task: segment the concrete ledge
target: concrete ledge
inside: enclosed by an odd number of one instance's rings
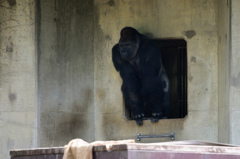
[[[93,146],[93,159],[110,159],[118,158],[122,157],[127,159],[128,158],[134,159],[135,158],[141,159],[150,158],[148,159],[161,157],[164,158],[169,158],[173,159],[184,158],[206,159],[204,158],[215,159],[215,158],[222,159],[228,158],[235,159],[240,159],[240,147],[234,145],[213,143],[198,141],[178,141],[174,142],[150,143],[133,143],[127,144],[111,145],[110,149],[105,146],[106,145],[100,146]],[[64,147],[50,147],[48,148],[27,149],[23,150],[14,150],[10,151],[11,159],[62,159],[64,152]]]
[[[63,154],[64,152],[64,147],[48,147],[44,148],[40,148],[26,149],[19,149],[10,151],[10,155],[11,157],[18,156],[28,156],[43,155],[58,154]]]

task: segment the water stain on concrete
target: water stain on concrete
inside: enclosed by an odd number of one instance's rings
[[[190,30],[182,32],[185,34],[183,35],[186,35],[188,39],[190,39],[196,35],[196,32],[193,30]]]
[[[16,100],[17,99],[17,95],[13,93],[10,93],[9,96],[9,100],[12,102]]]
[[[188,79],[189,77],[189,81],[192,81],[193,79],[193,77],[190,73]]]
[[[192,56],[191,58],[191,62],[194,63],[196,63],[196,57]]]
[[[9,59],[12,60],[14,48],[12,40],[12,37],[10,36],[6,45],[6,51],[8,54]]]
[[[11,41],[10,43],[6,45],[6,51],[9,52],[13,52],[13,43]]]
[[[11,7],[15,6],[16,4],[16,0],[7,0],[7,1]]]
[[[240,87],[240,72],[239,72],[237,77],[232,77],[231,80],[232,85],[238,88]]]
[[[109,0],[109,2],[107,4],[110,6],[114,6],[115,4],[114,0]]]
[[[112,39],[110,35],[106,35],[105,38],[106,40],[111,41]]]

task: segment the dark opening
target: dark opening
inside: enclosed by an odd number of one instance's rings
[[[161,51],[163,65],[165,66],[168,75],[169,81],[169,86],[170,106],[170,113],[169,118],[184,118],[187,114],[187,45],[185,40],[181,39],[156,39],[155,41],[158,43]],[[125,117],[130,120],[134,120],[134,117],[130,110],[129,110],[127,106],[125,106]],[[148,109],[145,110],[146,119],[149,119],[151,115]]]

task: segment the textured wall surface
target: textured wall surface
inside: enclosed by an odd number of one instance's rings
[[[35,0],[29,0],[19,1],[13,0],[2,0],[0,3],[0,158],[2,159],[9,158],[9,150],[16,148],[27,148],[36,146],[35,133],[36,127],[35,123],[36,117],[36,65],[35,24]]]
[[[150,135],[176,133],[176,140],[201,140],[227,142],[240,144],[239,131],[239,101],[240,97],[239,82],[239,19],[239,1],[233,0],[220,1],[216,0],[150,0],[32,0],[1,0],[0,5],[0,158],[7,158],[9,149],[20,148],[26,148],[38,146],[63,146],[70,140],[74,138],[81,138],[87,141],[136,138],[137,133]],[[161,120],[155,124],[145,120],[143,127],[138,127],[134,121],[124,119],[124,109],[122,95],[120,89],[122,81],[112,64],[111,47],[118,42],[120,30],[126,26],[133,26],[142,33],[150,35],[154,38],[179,38],[187,40],[188,72],[188,115],[183,119],[173,119]],[[170,139],[143,139],[142,142],[150,142],[165,141]],[[230,10],[232,15],[230,24]],[[38,21],[37,26],[35,17]]]
[[[240,118],[240,68],[240,39],[240,33],[239,35],[240,27],[240,19],[239,21],[240,12],[239,7],[240,9],[240,1],[238,0],[232,0],[231,8],[231,16],[232,14],[231,21],[231,44],[230,65],[230,95],[229,99],[230,115],[230,142],[234,144],[239,144],[240,146],[240,136],[239,138],[240,130],[239,122]]]
[[[72,138],[80,137],[88,141],[95,140],[107,140],[114,139],[135,138],[137,133],[148,134],[163,134],[175,132],[177,140],[197,139],[200,140],[217,141],[218,137],[218,78],[217,74],[218,62],[217,54],[218,46],[218,0],[199,1],[181,0],[176,4],[166,0],[160,1],[145,1],[147,0],[135,1],[130,0],[124,1],[102,1],[98,0],[85,2],[77,1],[55,1],[41,1],[40,51],[39,56],[39,107],[40,111],[39,126],[39,146],[56,146],[63,145]],[[120,90],[121,82],[119,75],[114,68],[111,59],[111,49],[114,44],[118,42],[120,30],[125,26],[131,26],[136,28],[142,33],[146,33],[150,34],[155,38],[184,38],[187,42],[188,64],[188,116],[184,119],[177,119],[161,120],[158,124],[153,124],[149,121],[145,121],[143,127],[138,127],[135,122],[126,120],[123,116],[124,112],[122,95]],[[142,142],[165,141],[165,139],[147,139]]]
[[[218,127],[219,127],[218,131],[219,135],[218,137],[218,141],[224,143],[229,143],[230,141],[230,128],[229,101],[229,85],[230,79],[229,81],[230,63],[230,56],[229,56],[231,51],[230,48],[230,34],[230,9],[231,5],[230,0],[226,0],[228,1],[219,1],[219,29],[218,60],[218,70],[219,92],[218,90],[219,99],[218,97],[219,102]]]
[[[94,77],[96,94],[95,105],[96,139],[113,139],[136,138],[137,133],[147,134],[151,135],[156,134],[164,134],[174,132],[176,133],[176,140],[197,140],[218,141],[218,45],[218,0],[198,0],[200,1],[184,0],[173,1],[165,0],[154,0],[150,1],[144,0],[127,0],[123,1],[117,0],[104,1],[100,0],[95,0],[95,4],[97,8],[96,13],[98,22],[95,26],[95,48],[94,52],[95,56],[95,68]],[[176,119],[160,120],[157,124],[153,124],[149,121],[144,121],[143,127],[138,127],[135,122],[124,119],[123,114],[123,101],[120,89],[122,81],[118,74],[115,70],[111,61],[111,49],[114,44],[118,42],[120,30],[126,26],[131,26],[136,28],[142,33],[150,33],[155,38],[184,38],[187,42],[188,70],[188,116],[183,119]],[[166,139],[146,139],[142,142],[164,141]]]
[[[38,146],[61,146],[67,144],[72,138],[81,138],[90,141],[94,140],[94,120],[93,115],[94,111],[93,106],[94,84],[93,79],[94,67],[93,60],[94,56],[93,51],[94,46],[93,41],[93,23],[94,25],[93,1],[73,0],[68,1],[56,0],[50,0],[46,1],[40,1],[41,14],[41,18],[39,46],[39,64],[38,68],[39,78],[39,127]]]

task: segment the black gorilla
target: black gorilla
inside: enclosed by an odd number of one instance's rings
[[[142,125],[144,116],[144,104],[150,109],[152,114],[151,121],[154,122],[158,122],[159,119],[167,117],[169,112],[169,103],[168,84],[169,84],[165,69],[162,64],[160,51],[158,45],[152,40],[141,34],[135,29],[131,27],[126,27],[121,30],[119,43],[115,45],[112,49],[112,60],[116,70],[120,72],[120,75],[123,81],[122,87],[121,88],[126,105],[129,106],[134,115],[134,117],[138,125]]]

